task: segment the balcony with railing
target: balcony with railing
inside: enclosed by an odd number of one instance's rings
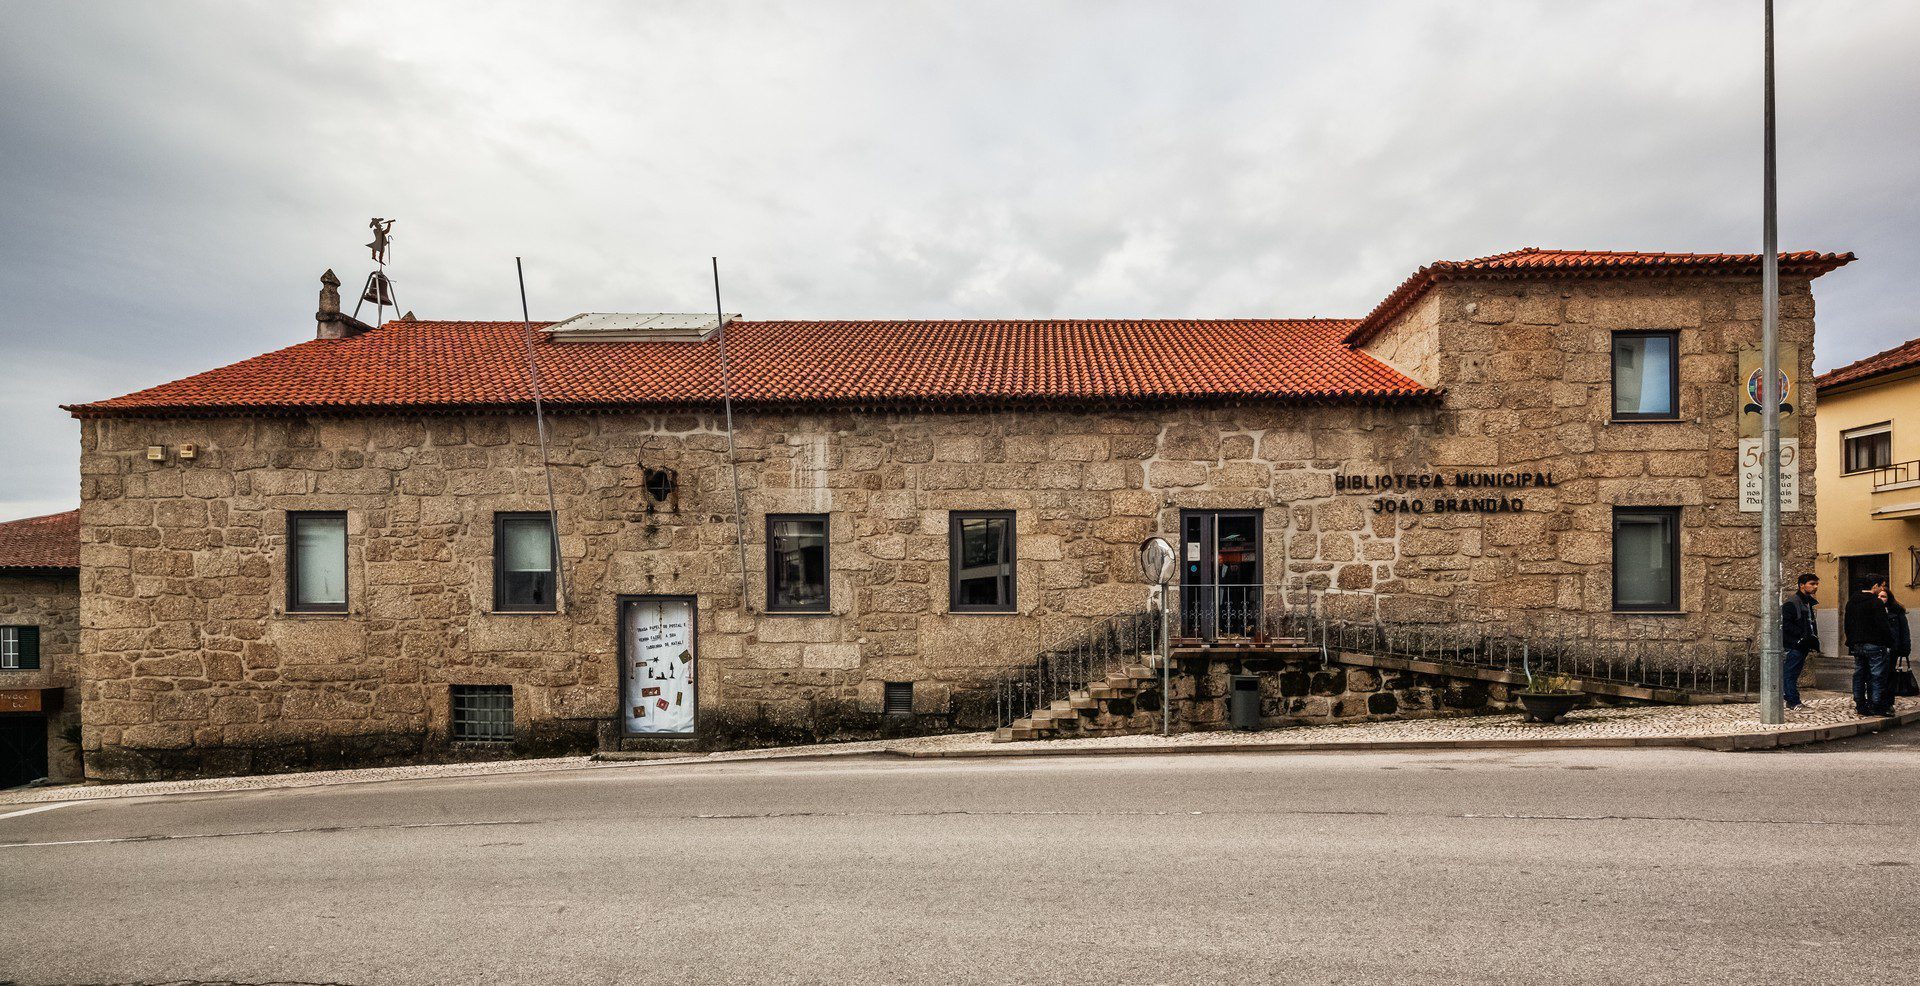
[[[1920,460],[1910,460],[1903,462],[1893,463],[1876,468],[1871,473],[1872,492],[1877,494],[1899,490],[1920,488]]]

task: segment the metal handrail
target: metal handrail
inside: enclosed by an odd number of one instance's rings
[[[1030,663],[1014,668],[997,683],[995,690],[995,709],[998,726],[1008,726],[1103,679],[1112,672],[1131,665],[1147,663],[1160,652],[1160,613],[1145,610],[1114,616],[1062,633],[1040,650]]]
[[[1910,460],[1878,467],[1873,470],[1871,482],[1873,491],[1879,491],[1885,488],[1911,483],[1920,482],[1920,460]]]
[[[1269,633],[1320,642],[1331,649],[1449,665],[1535,675],[1561,675],[1587,682],[1627,685],[1702,694],[1752,693],[1758,685],[1758,658],[1749,641],[1679,641],[1640,637],[1600,637],[1579,627],[1524,624],[1458,617],[1421,623],[1332,619],[1310,607],[1274,611],[1263,625]]]

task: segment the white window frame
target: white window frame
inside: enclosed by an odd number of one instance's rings
[[[0,627],[0,670],[20,670],[20,636],[18,627]]]
[[[1889,465],[1892,461],[1891,446],[1892,421],[1886,421],[1875,424],[1844,430],[1840,434],[1842,475],[1856,475],[1873,472],[1880,467],[1870,467],[1863,469],[1851,469],[1849,461],[1849,444],[1855,440],[1873,437],[1882,434],[1889,434]]]

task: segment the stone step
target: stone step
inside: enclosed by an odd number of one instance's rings
[[[1089,696],[1089,697],[1071,699],[1070,703],[1071,707],[1076,710],[1081,710],[1090,711],[1099,709],[1101,703],[1097,700]]]

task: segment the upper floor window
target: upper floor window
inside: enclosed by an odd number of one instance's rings
[[[955,512],[950,515],[950,610],[954,612],[1016,612],[1016,567],[1014,516],[1013,512]]]
[[[1678,334],[1673,332],[1636,332],[1616,332],[1613,337],[1612,366],[1612,418],[1619,420],[1662,420],[1678,418]]]
[[[1866,472],[1891,465],[1893,461],[1891,423],[1883,423],[1849,430],[1842,433],[1844,473]]]
[[[557,554],[549,515],[544,513],[500,513],[496,515],[494,546],[494,610],[511,612],[551,612],[556,610],[556,576]]]
[[[40,668],[40,628],[36,626],[0,626],[0,670],[35,670]]]
[[[1678,569],[1680,562],[1680,507],[1616,507],[1613,520],[1613,609],[1618,610],[1674,611],[1680,608]]]
[[[770,515],[767,519],[767,609],[771,612],[827,612],[829,608],[829,581],[828,518],[824,515]]]
[[[347,611],[347,515],[343,512],[295,512],[288,515],[288,581],[287,608],[289,612],[322,613],[343,613]]]

